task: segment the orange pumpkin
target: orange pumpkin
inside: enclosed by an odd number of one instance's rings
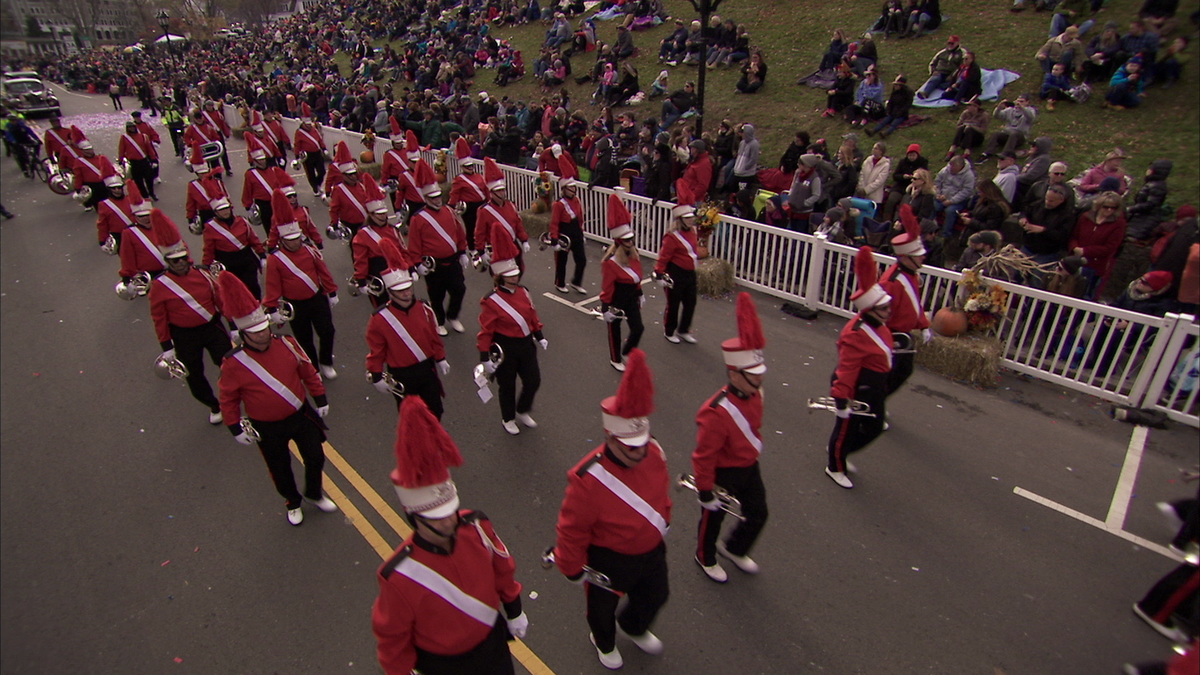
[[[963,311],[957,309],[946,307],[937,311],[932,322],[932,327],[933,331],[942,336],[949,337],[956,337],[966,332],[968,325],[967,317]]]
[[[366,164],[370,164],[375,162],[375,156],[372,150],[365,150],[360,155],[360,162]]]

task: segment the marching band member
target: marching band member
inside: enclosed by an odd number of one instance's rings
[[[671,519],[670,481],[664,450],[650,434],[649,414],[653,411],[653,381],[642,350],[632,350],[617,394],[601,402],[605,441],[567,472],[568,483],[558,518],[554,558],[559,570],[572,582],[585,584],[589,634],[602,665],[610,669],[620,669],[624,663],[615,642],[618,630],[649,655],[662,654],[663,644],[649,629],[669,595],[665,539]],[[584,565],[609,577],[611,589],[585,582]],[[619,617],[616,612],[622,595],[628,599]]]
[[[158,247],[159,243],[151,226],[153,208],[149,202],[142,199],[135,185],[131,184],[126,187],[130,195],[131,210],[134,217],[134,223],[125,230],[119,252],[121,263],[119,274],[123,283],[128,284],[133,277],[143,271],[155,277],[165,269],[165,261]]]
[[[644,301],[641,285],[643,273],[628,210],[618,193],[609,194],[608,207],[608,222],[609,234],[613,242],[604,255],[602,261],[602,289],[600,295],[602,313],[606,323],[611,366],[618,371],[625,371],[624,359],[638,344],[644,330],[640,309]],[[629,335],[623,346],[621,342],[621,321],[629,322]]]
[[[696,560],[708,577],[719,583],[726,583],[728,576],[715,557],[718,552],[747,574],[757,574],[760,566],[748,556],[768,518],[765,489],[758,460],[763,448],[761,429],[763,410],[762,384],[767,370],[762,351],[765,346],[765,339],[755,306],[749,294],[742,291],[737,300],[738,337],[721,342],[729,382],[702,405],[696,416],[697,444],[692,456],[695,485],[701,507]],[[714,494],[714,486],[719,486],[741,502],[742,520],[724,542],[718,540],[725,514]]]
[[[578,196],[579,183],[573,161],[568,161],[569,155],[564,153],[558,160],[561,172],[560,187],[561,197],[552,204],[549,226],[551,240],[557,242],[561,235],[566,235],[570,240],[570,251],[555,248],[555,286],[558,291],[564,293],[569,292],[566,277],[568,257],[573,257],[575,264],[570,287],[585,295],[588,291],[582,287],[583,276],[587,261],[585,243],[582,230],[585,214]]]
[[[529,415],[541,380],[536,345],[548,350],[548,343],[542,331],[543,326],[527,289],[520,285],[520,272],[515,260],[518,249],[503,238],[494,244],[491,268],[495,289],[481,300],[480,330],[476,339],[480,360],[489,374],[494,373],[498,388],[498,396],[503,428],[513,436],[520,432],[517,421],[529,428],[536,428],[538,423]],[[489,351],[494,343],[503,349],[504,357],[498,367],[489,360]],[[523,389],[518,399],[516,392],[516,379],[520,376]]]
[[[119,176],[114,174],[105,178],[104,182],[109,191],[109,197],[99,203],[96,210],[97,216],[97,228],[99,243],[103,247],[109,236],[113,237],[119,247],[123,231],[133,224],[134,219],[131,202],[125,191],[125,181]]]
[[[877,281],[877,270],[871,247],[864,246],[859,249],[855,262],[858,289],[851,299],[859,313],[847,321],[838,338],[838,362],[833,378],[831,393],[836,403],[836,420],[829,444],[829,460],[825,473],[842,488],[850,489],[854,485],[845,472],[854,470],[847,460],[849,454],[861,450],[882,433],[889,374],[892,368],[892,335],[886,324],[892,312],[892,298]],[[852,414],[851,406],[856,401],[868,404],[870,416]]]
[[[366,195],[365,188],[359,174],[357,163],[352,158],[348,147],[344,141],[339,141],[335,147],[335,159],[327,178],[326,193],[329,197],[330,222],[339,224],[349,229],[352,239],[368,219],[368,210],[365,205],[370,198]],[[338,182],[330,184],[334,179]]]
[[[77,155],[77,150],[74,146],[71,129],[63,127],[61,123],[61,117],[57,115],[52,115],[49,120],[51,126],[46,131],[43,138],[44,149],[47,157],[53,158],[59,165],[65,168],[73,166],[74,159]]]
[[[278,144],[268,135],[263,114],[257,110],[252,110],[251,114],[250,133],[246,138],[248,145],[252,134],[256,144],[265,151],[268,166],[283,166],[286,159]]]
[[[222,142],[222,151],[219,158],[223,165],[226,174],[232,175],[228,154],[228,140],[231,135],[232,131],[222,111],[217,111],[216,102],[210,99],[205,101],[200,116],[215,133],[215,137],[211,139]]]
[[[249,211],[253,205],[258,209],[260,224],[265,230],[269,230],[272,221],[271,206],[271,196],[274,189],[289,185],[295,185],[294,179],[283,169],[272,164],[268,152],[254,135],[246,135],[248,155],[251,165],[244,174],[241,202],[244,209]]]
[[[302,161],[306,177],[315,197],[320,196],[322,192],[321,187],[326,175],[326,155],[328,151],[327,144],[320,126],[314,123],[311,109],[306,102],[301,104],[301,117],[300,124],[294,136],[294,147],[296,158]]]
[[[484,251],[491,245],[494,238],[510,238],[520,250],[516,259],[522,274],[526,271],[522,253],[530,251],[527,234],[520,216],[515,206],[507,197],[507,188],[504,175],[497,163],[492,158],[484,158],[484,176],[489,197],[488,203],[478,210],[475,232],[474,251]]]
[[[219,197],[210,204],[215,216],[204,224],[203,239],[202,264],[208,266],[218,261],[241,280],[255,297],[262,298],[258,276],[265,259],[265,247],[244,217],[234,215],[231,204],[227,198]]]
[[[263,305],[273,324],[283,324],[286,320],[278,311],[280,300],[284,299],[292,306],[293,314],[290,323],[292,334],[308,356],[310,362],[317,363],[325,380],[335,380],[338,374],[333,365],[333,353],[335,330],[331,309],[338,303],[337,287],[321,254],[314,248],[304,243],[303,232],[283,191],[278,189],[274,192],[272,235],[278,238],[281,245],[266,258],[266,292]],[[313,340],[314,328],[320,341],[319,352]]]
[[[421,159],[416,165],[416,178],[424,198],[425,207],[410,216],[408,237],[410,258],[418,262],[417,269],[425,278],[429,300],[436,317],[438,335],[448,335],[446,324],[461,334],[465,329],[459,318],[466,287],[464,272],[471,265],[466,253],[468,241],[462,222],[452,210],[443,206],[442,193],[431,167]],[[426,257],[434,258],[434,267],[428,270],[422,260]],[[442,306],[448,294],[448,304]]]
[[[405,171],[409,169],[408,162],[403,153],[405,142],[405,136],[400,127],[399,121],[393,116],[388,117],[391,126],[390,147],[383,155],[381,161],[381,167],[380,184],[386,188],[393,191],[393,205],[397,211],[401,211],[402,190],[401,179]]]
[[[287,156],[292,147],[287,134],[281,122],[281,116],[279,112],[275,111],[266,111],[263,116],[264,132],[265,136],[279,148],[278,162],[280,167],[285,167]]]
[[[452,181],[448,203],[450,207],[457,210],[459,204],[464,204],[462,216],[468,243],[474,243],[476,236],[475,232],[477,223],[478,211],[488,200],[488,190],[485,184],[484,177],[476,172],[478,161],[472,157],[470,147],[465,138],[459,137],[455,144],[455,154],[462,170]]]
[[[221,411],[227,427],[239,443],[249,445],[255,442],[240,421],[243,407],[250,426],[260,439],[257,443],[278,493],[286,499],[287,521],[295,527],[303,522],[302,500],[307,499],[323,512],[337,512],[336,504],[322,493],[322,474],[325,458],[322,445],[326,439],[324,417],[330,412],[324,384],[306,355],[291,337],[271,334],[269,319],[262,308],[237,277],[226,270],[218,278],[223,308],[238,328],[244,345],[229,352],[222,362],[219,383]],[[305,488],[302,496],[295,483],[288,443],[295,442],[305,470]],[[306,390],[317,406],[315,411],[306,399]]]
[[[515,672],[507,642],[511,637],[524,638],[529,622],[521,607],[521,584],[515,580],[515,561],[483,512],[460,508],[460,499],[448,469],[463,464],[458,447],[426,406],[422,396],[408,396],[400,408],[395,447],[397,466],[390,475],[406,517],[414,530],[377,573],[380,592],[373,606],[372,621],[379,661],[386,675],[406,675],[417,672],[427,675],[511,675]]]
[[[141,111],[134,110],[130,115],[137,131],[145,136],[149,141],[147,152],[149,163],[149,174],[152,185],[162,182],[159,177],[160,169],[160,161],[157,146],[161,144],[161,138],[157,131],[148,123],[143,120]]]
[[[421,159],[419,142],[414,131],[410,129],[405,132],[404,150],[407,161],[406,168],[399,178],[399,188],[396,194],[395,203],[398,207],[402,200],[408,209],[410,217],[424,207],[424,202],[416,176],[416,166]]]
[[[228,199],[229,195],[222,181],[215,174],[220,174],[221,168],[212,169],[205,159],[198,143],[191,145],[189,164],[196,177],[188,183],[185,207],[185,213],[189,223],[202,225],[216,216],[210,204],[221,197]]]
[[[429,410],[440,420],[444,410],[443,402],[444,390],[438,375],[450,372],[443,343],[437,332],[436,319],[432,308],[416,298],[412,288],[415,281],[399,248],[388,240],[381,245],[390,265],[381,275],[390,301],[375,311],[368,323],[366,338],[369,350],[365,363],[374,385],[383,394],[394,394],[383,377],[384,369],[403,387],[404,396],[418,396],[424,399]],[[395,396],[398,408],[403,400],[402,396]]]
[[[389,266],[381,247],[382,241],[391,241],[402,251],[406,259],[410,258],[395,229],[388,223],[388,207],[384,196],[371,176],[366,174],[362,179],[363,194],[366,199],[364,206],[369,215],[364,225],[354,236],[351,243],[351,248],[354,267],[354,282],[361,289],[367,285],[370,276],[378,277]],[[387,301],[386,295],[369,297],[374,308],[382,307]]]
[[[285,186],[277,190],[283,194],[292,211],[293,218],[299,225],[306,244],[314,246],[319,250],[323,250],[323,241],[318,229],[313,223],[308,207],[299,205],[297,193],[295,186]],[[273,224],[278,219],[273,219],[273,223],[266,242],[268,252],[275,250],[279,243],[278,227]]]
[[[661,279],[665,273],[670,276],[673,285],[666,289],[667,303],[664,316],[664,335],[669,342],[677,344],[682,341],[695,344],[696,340],[690,331],[697,299],[696,282],[697,249],[698,243],[694,228],[695,212],[693,205],[696,199],[684,182],[676,182],[678,204],[672,208],[673,222],[663,239],[654,272],[654,279]]]
[[[74,177],[73,187],[77,194],[86,185],[91,191],[90,197],[82,203],[86,210],[92,210],[99,202],[108,197],[108,191],[103,181],[105,177],[117,174],[116,170],[109,158],[104,155],[96,153],[93,145],[78,127],[72,126],[71,131],[75,146],[79,152],[74,159],[73,171]]]
[[[140,191],[152,201],[159,201],[154,192],[154,181],[150,155],[152,147],[150,139],[138,131],[136,124],[132,121],[128,121],[125,127],[125,132],[121,135],[118,145],[118,158],[129,161],[130,179],[138,186]]]
[[[893,334],[902,333],[910,334],[921,329],[925,343],[933,339],[929,321],[922,307],[919,271],[925,261],[926,251],[921,240],[919,222],[907,203],[900,206],[900,218],[905,231],[892,239],[893,252],[897,261],[883,273],[880,284],[893,299],[891,315],[886,324]],[[893,354],[893,365],[889,377],[887,395],[895,393],[907,380],[913,372],[915,353]],[[883,425],[886,431],[887,425],[886,419]]]
[[[209,122],[203,111],[196,110],[192,115],[192,123],[188,125],[184,133],[183,140],[190,147],[203,145],[215,142],[219,142],[224,145],[225,136],[222,135],[222,131]],[[222,154],[206,162],[214,170],[218,169],[222,159],[226,165],[225,171],[229,173],[227,155],[223,149]]]
[[[193,397],[209,409],[208,422],[219,425],[223,419],[220,404],[204,372],[204,352],[207,351],[214,364],[219,367],[223,356],[232,348],[229,338],[221,324],[221,303],[215,283],[208,273],[194,267],[177,227],[162,211],[154,209],[151,215],[158,252],[166,261],[167,271],[153,280],[149,292],[150,312],[163,355],[167,359],[175,358],[187,368],[186,382]]]

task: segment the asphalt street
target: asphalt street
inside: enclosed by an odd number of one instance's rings
[[[150,367],[159,352],[145,298],[128,303],[114,296],[118,261],[98,250],[93,215],[21,176],[12,160],[0,162],[0,199],[17,217],[0,225],[0,565],[0,669],[5,675],[55,673],[318,674],[379,672],[369,623],[381,546],[395,547],[402,539],[369,500],[399,509],[388,475],[393,465],[395,407],[363,381],[368,301],[346,295],[335,311],[339,379],[329,383],[331,444],[341,461],[325,466],[339,515],[308,509],[303,527],[290,527],[259,455],[209,423],[182,383],[156,380]],[[859,456],[855,490],[843,491],[822,474],[832,415],[807,411],[806,398],[827,394],[841,319],[826,314],[809,323],[779,312],[779,300],[755,294],[768,342],[763,465],[772,517],[752,555],[763,567],[756,578],[731,568],[728,585],[712,584],[692,561],[699,509],[690,493],[678,492],[668,541],[672,595],[654,628],[667,653],[653,658],[620,641],[628,672],[715,675],[766,673],[1114,674],[1122,662],[1166,658],[1170,644],[1135,617],[1129,607],[1177,563],[1141,542],[1164,546],[1173,534],[1153,504],[1189,494],[1177,472],[1198,462],[1195,429],[1150,430],[1119,536],[1014,493],[1018,487],[1104,523],[1111,512],[1134,427],[1111,421],[1100,401],[1025,379],[1004,375],[996,388],[976,390],[920,369],[889,403],[892,429]],[[531,626],[526,644],[550,673],[605,673],[588,641],[582,592],[537,564],[542,550],[552,542],[567,469],[603,440],[598,402],[615,391],[620,376],[608,366],[603,324],[575,308],[541,296],[552,288],[551,255],[533,249],[525,282],[533,293],[550,345],[540,356],[544,381],[533,412],[541,427],[513,437],[502,431],[497,403],[481,404],[471,381],[478,302],[490,284],[486,275],[469,272],[464,335],[450,334],[445,424],[467,460],[454,474],[466,506],[486,511],[516,557]],[[657,381],[653,433],[666,449],[673,473],[689,472],[696,409],[724,380],[719,341],[735,335],[733,298],[702,299],[697,308],[696,345],[672,345],[661,338],[662,294],[647,285],[645,349]],[[98,150],[114,158],[122,117],[106,98],[62,93],[65,122],[84,121]],[[182,226],[187,174],[166,145],[158,204]],[[351,273],[349,249],[332,241],[324,253],[339,284]],[[589,244],[588,296],[572,293],[573,304],[598,293],[600,245]],[[232,195],[238,198],[246,152],[234,139]],[[300,189],[320,228],[329,212]],[[194,253],[201,240],[183,229]]]

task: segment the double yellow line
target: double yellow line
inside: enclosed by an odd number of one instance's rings
[[[323,446],[327,458],[350,484],[383,519],[402,540],[408,538],[412,531],[404,520],[360,475],[327,441]],[[394,549],[365,517],[325,471],[323,475],[324,488],[330,498],[338,505],[348,522],[352,524],[383,560],[390,558]],[[521,640],[515,638],[509,647],[519,662],[531,675],[554,675],[553,671]],[[293,454],[299,459],[298,448],[291,442],[290,447]]]

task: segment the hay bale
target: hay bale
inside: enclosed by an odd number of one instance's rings
[[[961,336],[950,338],[937,335],[926,345],[919,336],[914,340],[918,347],[915,359],[916,364],[949,378],[983,387],[995,387],[1003,352],[1003,345],[994,337],[969,332]]]
[[[550,212],[538,213],[533,210],[526,210],[519,213],[521,220],[531,242],[536,242],[541,235],[549,231]]]
[[[697,292],[702,295],[709,296],[721,296],[726,295],[734,291],[735,287],[733,266],[728,262],[714,257],[709,257],[700,261],[696,268]]]
[[[360,162],[359,167],[361,172],[371,175],[378,182],[381,178],[381,163],[375,163],[361,164]]]

